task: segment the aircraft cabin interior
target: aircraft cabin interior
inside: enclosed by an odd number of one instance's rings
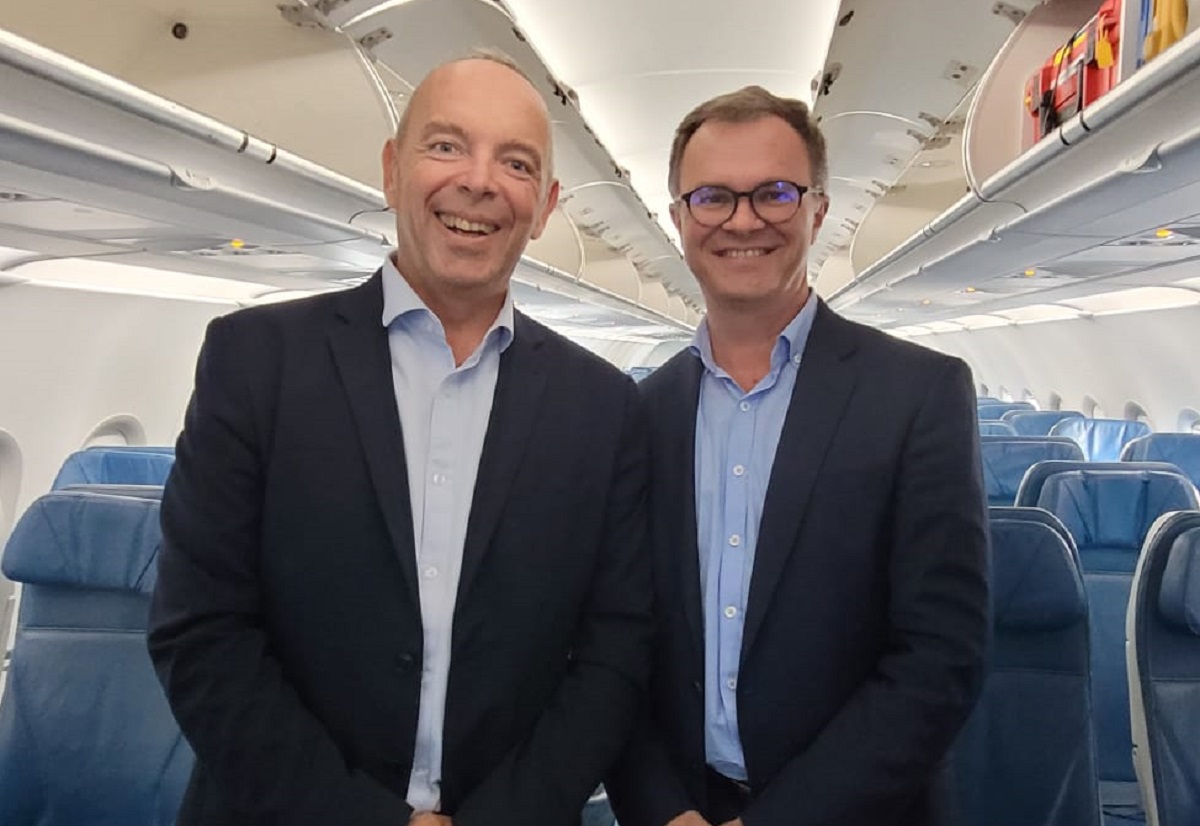
[[[526,72],[550,109],[561,199],[543,235],[526,249],[511,282],[516,307],[641,380],[689,344],[706,307],[669,214],[668,159],[674,127],[697,102],[752,83],[810,104],[829,143],[829,212],[809,254],[809,282],[822,301],[846,318],[966,360],[974,375],[992,544],[993,650],[983,696],[947,759],[956,763],[964,826],[1200,826],[1200,3],[1195,0],[785,0],[658,2],[628,0],[6,0],[0,4],[0,635],[0,822],[6,826],[171,825],[193,760],[155,679],[143,641],[162,496],[207,323],[234,310],[362,285],[397,241],[381,187],[380,153],[420,79],[435,65],[483,46],[503,51]],[[586,826],[613,826],[602,787],[583,812]]]

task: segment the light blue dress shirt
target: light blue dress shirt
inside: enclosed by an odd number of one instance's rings
[[[498,376],[500,357],[513,338],[513,304],[510,292],[496,319],[473,354],[457,368],[441,322],[420,299],[389,258],[383,269],[384,310],[381,323],[387,328],[394,388],[402,427],[412,511],[424,644],[417,736],[406,802],[416,810],[439,809],[443,731],[451,649],[451,635],[464,545],[477,473]]]
[[[704,365],[696,422],[695,455],[695,486],[698,546],[705,626],[705,714],[706,754],[709,765],[724,776],[743,781],[747,779],[743,749],[738,729],[737,690],[744,621],[760,523],[773,462],[818,301],[811,291],[807,302],[780,335],[772,352],[770,371],[751,391],[745,392],[713,359],[707,321],[700,324],[691,348]]]

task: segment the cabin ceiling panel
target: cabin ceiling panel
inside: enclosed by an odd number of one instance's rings
[[[678,238],[668,213],[667,162],[673,131],[686,112],[707,98],[751,84],[760,84],[777,93],[812,101],[812,80],[821,72],[838,8],[837,0],[811,0],[805,3],[776,0],[739,5],[717,0],[699,0],[683,5],[622,0],[601,4],[583,0],[505,0],[520,28],[527,34],[551,71],[577,94],[581,112],[619,165],[631,171],[631,182],[666,235],[677,244]],[[692,292],[684,283],[683,295]]]

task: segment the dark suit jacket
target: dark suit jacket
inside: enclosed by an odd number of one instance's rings
[[[980,692],[988,625],[986,508],[980,466],[974,395],[969,369],[961,362],[842,319],[821,304],[810,334],[771,473],[750,587],[737,692],[740,735],[755,800],[743,816],[746,826],[919,826],[948,822],[940,763]],[[647,720],[608,789],[622,826],[660,826],[688,808],[705,812],[704,655],[693,472],[696,412],[703,366],[697,357],[685,350],[641,383],[651,419],[651,523],[660,637]]]
[[[200,355],[195,387],[161,510],[164,536],[149,637],[151,655],[176,716],[198,759],[178,820],[186,826],[248,824],[402,826],[411,814],[405,798],[414,753],[423,646],[409,490],[382,309],[381,279],[351,291],[235,313],[212,322]],[[650,566],[645,550],[646,427],[634,384],[612,366],[518,313],[512,343],[503,354],[468,527],[453,633],[444,737],[442,809],[461,825],[576,823],[583,804],[618,755],[644,692],[652,636]]]

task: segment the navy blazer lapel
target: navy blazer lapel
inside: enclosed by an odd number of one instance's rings
[[[698,656],[704,660],[704,628],[702,616],[702,590],[699,561],[695,482],[695,452],[697,411],[704,367],[700,359],[688,353],[679,357],[678,368],[663,367],[679,374],[668,373],[660,379],[671,383],[660,390],[654,389],[648,396],[654,409],[654,443],[651,450],[662,454],[654,463],[655,480],[651,506],[656,518],[666,518],[662,535],[676,567],[674,574],[682,585],[681,595],[684,613]]]
[[[544,356],[538,352],[544,344],[545,336],[543,329],[519,312],[514,312],[514,337],[501,357],[497,382],[476,480],[466,534],[458,593],[459,606],[467,593],[484,557],[509,495],[541,409],[541,397],[547,380]]]
[[[330,343],[337,369],[351,406],[375,491],[393,544],[400,561],[406,585],[415,605],[419,603],[411,503],[401,425],[395,396],[387,331],[383,324],[382,272],[378,271],[366,284],[338,296],[338,315],[330,333]]]
[[[741,659],[744,663],[762,623],[785,564],[793,550],[818,475],[853,390],[857,374],[848,360],[858,345],[853,328],[821,303],[808,339],[777,449],[763,508],[747,605]]]

